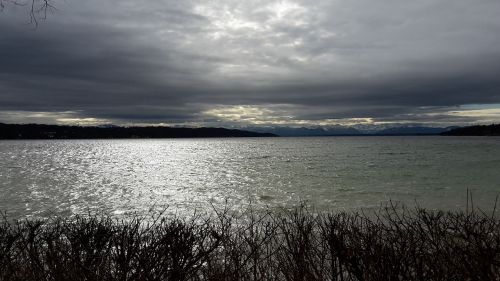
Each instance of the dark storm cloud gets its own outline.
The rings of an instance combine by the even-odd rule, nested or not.
[[[143,3],[128,1],[89,1],[56,2],[60,11],[52,15],[35,30],[23,24],[23,7],[11,7],[0,15],[0,112],[0,120],[14,120],[20,116],[47,116],[48,120],[90,118],[117,123],[224,123],[227,118],[242,115],[234,112],[236,106],[247,106],[240,110],[267,116],[264,122],[276,122],[280,118],[314,122],[329,119],[369,118],[382,122],[417,122],[465,123],[487,121],[476,112],[471,116],[449,113],[455,109],[470,104],[500,104],[500,35],[500,21],[494,12],[500,10],[499,1],[480,0],[474,3],[463,0],[425,0],[412,3],[390,0],[375,3],[367,0],[345,1],[250,1],[239,3],[232,1],[150,1]],[[224,113],[223,107],[229,108],[229,113]]]
[[[156,104],[164,105],[164,118],[172,118],[171,110],[179,111],[190,97],[197,94],[199,89],[185,86],[199,84],[196,72],[206,72],[201,64],[215,59],[209,57],[191,58],[203,62],[188,67],[177,57],[184,55],[178,50],[168,50],[169,45],[153,46],[132,40],[131,36],[124,31],[109,29],[100,30],[93,26],[55,27],[50,30],[28,30],[26,26],[13,24],[1,24],[0,29],[2,36],[0,40],[0,109],[5,110],[16,110],[39,111],[80,110],[82,115],[114,117],[115,112],[118,119],[150,119],[154,117],[163,118],[153,109]]]

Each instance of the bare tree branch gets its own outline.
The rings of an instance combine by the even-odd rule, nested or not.
[[[53,4],[54,0],[0,0],[0,11],[3,11],[6,7],[10,5],[27,7],[30,20],[30,24],[37,26],[40,19],[47,19],[47,14],[51,12],[57,10]]]

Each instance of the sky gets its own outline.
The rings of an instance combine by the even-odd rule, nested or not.
[[[500,0],[426,0],[412,1],[390,0],[285,0],[249,0],[245,1],[225,0],[151,0],[145,1],[117,0],[51,0],[54,7],[44,20],[38,13],[38,26],[30,22],[28,7],[0,0],[5,5],[0,17],[0,122],[10,123],[153,125],[237,127],[258,126],[288,126],[297,127],[402,125],[446,126],[500,123]]]

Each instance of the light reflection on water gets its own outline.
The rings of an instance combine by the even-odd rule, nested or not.
[[[6,210],[12,217],[46,216],[50,213],[65,215],[98,211],[118,215],[143,214],[168,208],[170,212],[191,214],[194,209],[207,210],[227,204],[235,208],[246,206],[251,202],[252,206],[287,207],[297,205],[302,199],[319,209],[346,209],[375,208],[391,199],[412,204],[415,200],[425,207],[447,209],[464,207],[467,188],[473,191],[475,204],[487,209],[493,206],[496,194],[500,192],[500,138],[422,137],[323,137],[319,138],[254,138],[230,139],[104,140],[0,141],[0,210]]]

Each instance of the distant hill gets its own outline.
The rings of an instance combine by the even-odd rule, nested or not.
[[[0,123],[0,139],[110,139],[121,138],[125,139],[134,138],[204,138],[227,137],[273,137],[277,135],[266,133],[262,133],[240,130],[220,128],[185,128],[163,127],[119,127],[115,126],[97,127],[66,126],[52,125],[28,124],[6,124]]]
[[[451,130],[446,132],[443,132],[442,135],[451,136],[500,136],[500,124],[493,124],[491,125],[481,125],[465,127],[457,128]]]

